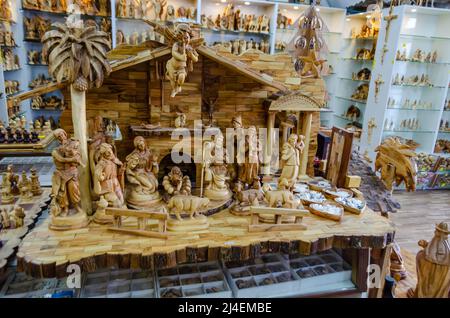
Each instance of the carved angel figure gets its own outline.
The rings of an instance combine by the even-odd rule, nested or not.
[[[149,20],[144,20],[155,29],[154,30],[164,36],[172,46],[172,58],[167,61],[166,68],[166,76],[169,80],[172,88],[171,97],[175,97],[175,95],[181,91],[183,85],[187,75],[187,70],[192,71],[193,69],[193,63],[198,61],[198,54],[194,48],[203,42],[203,39],[192,39],[193,34],[189,25],[182,23],[177,25],[173,31],[169,27],[160,25]]]

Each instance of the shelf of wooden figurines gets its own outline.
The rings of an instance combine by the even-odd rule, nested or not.
[[[8,259],[15,254],[23,238],[34,225],[38,217],[47,206],[50,200],[50,194],[51,190],[48,188],[41,188],[37,172],[33,168],[30,172],[22,171],[19,176],[13,169],[13,165],[9,165],[2,177],[2,187],[0,199],[0,274],[4,273],[6,269]]]
[[[65,1],[52,0],[48,1],[28,0],[22,0],[22,10],[34,12],[42,12],[51,14],[62,15],[67,16],[67,11],[71,9],[70,5]],[[74,3],[77,7],[77,9],[81,15],[89,16],[102,17],[109,17],[111,14],[110,6],[110,2],[106,0],[95,2],[91,0],[86,1],[77,1]],[[99,5],[97,8],[97,4]]]

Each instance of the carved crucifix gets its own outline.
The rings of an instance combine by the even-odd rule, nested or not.
[[[380,86],[385,83],[383,79],[381,74],[378,74],[377,79],[374,81],[375,85],[375,93],[374,95],[375,103],[378,103],[378,95],[380,90]]]
[[[368,132],[367,136],[368,144],[369,146],[371,143],[371,141],[374,127],[375,128],[377,128],[376,122],[374,117],[372,117],[368,122]]]
[[[393,15],[393,1],[391,1],[389,12],[389,13],[386,17],[382,18],[386,21],[386,32],[384,40],[384,44],[383,46],[381,60],[381,64],[383,64],[385,55],[388,50],[387,45],[389,35],[390,31],[390,26],[392,21],[398,18],[398,15]]]

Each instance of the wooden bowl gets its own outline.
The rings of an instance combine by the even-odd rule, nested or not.
[[[326,199],[324,196],[325,200],[321,202],[312,201],[307,199],[301,198],[299,195],[298,198],[300,198],[301,201],[304,206],[308,206],[312,203],[322,204],[322,203],[326,201]],[[315,191],[320,193],[322,192],[319,191]]]
[[[338,207],[340,210],[340,214],[338,215],[330,213],[316,209],[313,207],[314,203],[312,204],[309,206],[309,210],[312,214],[328,219],[339,222],[342,220],[344,213],[344,207],[341,205],[333,201],[326,201],[322,203],[320,203],[320,205],[330,205]],[[319,203],[315,203],[316,204],[318,204]]]
[[[310,189],[313,190],[321,192],[332,187],[330,183],[330,186],[321,186],[317,183],[324,180],[314,180],[307,183]]]
[[[336,198],[334,199],[336,203],[340,204],[344,207],[345,211],[347,211],[357,215],[361,214],[363,210],[364,210],[366,206],[366,202],[364,200],[358,199],[359,200],[363,202],[363,207],[360,209],[355,208],[347,205],[344,203],[337,201],[340,198]]]
[[[343,192],[348,193],[348,197],[353,197],[353,192],[350,190],[342,188],[339,188],[335,189],[325,189],[324,192],[325,196],[330,199],[335,200],[333,199],[338,198],[341,197],[334,192]]]

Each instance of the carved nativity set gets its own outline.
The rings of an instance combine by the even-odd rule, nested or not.
[[[361,186],[361,178],[350,174],[353,133],[334,127],[331,137],[328,164],[322,177],[315,177],[314,167],[321,113],[325,106],[325,81],[321,78],[327,62],[321,55],[326,46],[319,34],[325,25],[313,6],[302,15],[298,24],[299,34],[290,45],[292,53],[265,54],[259,46],[247,48],[237,55],[225,45],[206,46],[198,31],[199,26],[189,22],[166,24],[160,20],[171,19],[142,6],[130,12],[118,2],[120,16],[142,18],[152,31],[164,38],[164,43],[147,39],[144,45],[120,45],[112,50],[109,35],[97,27],[69,18],[63,23],[54,23],[41,37],[43,45],[42,52],[29,52],[29,63],[47,62],[49,73],[63,90],[65,98],[59,128],[53,129],[46,122],[46,133],[54,144],[51,154],[55,168],[51,180],[51,189],[41,188],[36,172],[16,174],[10,166],[2,178],[1,197],[2,202],[1,217],[2,231],[24,227],[29,217],[23,202],[43,202],[34,198],[48,197],[49,217],[26,235],[17,253],[18,269],[38,277],[54,277],[63,274],[70,262],[78,262],[87,271],[102,267],[102,256],[114,258],[125,268],[166,268],[189,260],[215,261],[224,256],[228,261],[240,261],[258,257],[269,251],[309,255],[335,248],[342,249],[345,257],[355,260],[353,282],[359,292],[368,291],[372,297],[380,296],[381,288],[367,288],[364,261],[385,266],[385,259],[389,258],[394,240],[395,229],[390,220],[376,213]],[[448,258],[442,258],[438,251],[448,249],[446,224],[440,224],[432,241],[421,245],[425,248],[418,257],[418,285],[412,296],[439,295],[449,286]],[[379,146],[376,169],[380,170],[386,192],[396,183],[404,182],[413,191],[415,183],[414,149],[396,139],[389,139]],[[268,18],[244,17],[230,5],[222,17],[201,17],[207,28],[226,29],[255,28],[255,32],[268,32]],[[31,138],[28,133],[44,129],[19,122],[9,123],[15,127],[0,128],[0,138]],[[442,290],[427,290],[423,285],[429,278],[426,267],[439,266]],[[351,97],[359,100],[368,98],[363,86]],[[189,16],[191,11],[172,8],[175,16]],[[147,15],[157,15],[158,19],[147,19]],[[50,84],[45,82],[33,89]]]

